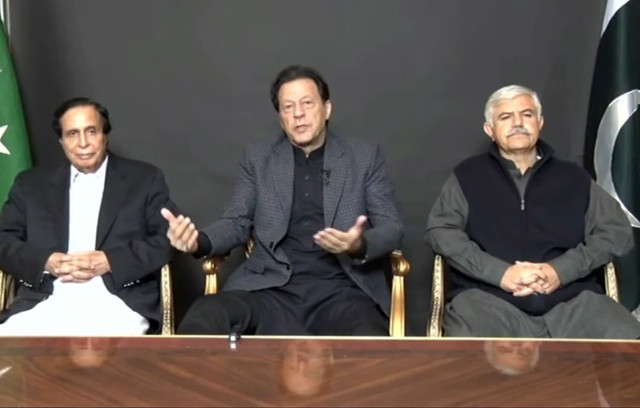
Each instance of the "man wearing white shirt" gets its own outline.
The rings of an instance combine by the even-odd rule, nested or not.
[[[52,167],[37,167],[18,175],[0,217],[0,268],[17,279],[18,289],[15,300],[0,316],[0,335],[133,335],[160,331],[159,269],[174,255],[166,235],[166,225],[159,210],[167,205],[174,207],[161,171],[152,165],[119,157],[108,151],[108,135],[111,129],[108,111],[98,103],[86,98],[73,98],[61,104],[54,114],[53,126],[69,163]]]

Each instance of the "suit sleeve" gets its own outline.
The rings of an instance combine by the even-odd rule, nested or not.
[[[16,179],[10,191],[8,199],[5,204],[0,215],[0,268],[21,282],[25,283],[29,286],[38,286],[42,279],[45,265],[49,257],[54,252],[49,248],[41,247],[28,242],[28,232],[27,223],[28,209],[26,187],[26,182],[23,173]]]
[[[506,262],[489,254],[481,249],[477,244],[471,240],[465,231],[468,214],[468,203],[456,177],[453,173],[447,180],[429,215],[426,231],[425,240],[434,252],[443,256],[459,271],[471,277],[499,287],[505,272],[510,265]]]
[[[200,232],[205,234],[209,240],[211,245],[208,253],[201,255],[211,256],[215,255],[219,256],[226,255],[234,248],[247,242],[251,233],[256,203],[255,173],[255,169],[249,158],[250,154],[247,149],[240,164],[239,173],[232,198],[221,219],[206,227]]]
[[[143,231],[143,238],[126,241],[120,246],[104,250],[111,267],[111,273],[105,274],[103,278],[112,280],[116,288],[122,288],[125,284],[136,281],[156,272],[171,260],[174,252],[166,235],[168,224],[159,211],[164,207],[170,209],[174,214],[178,212],[174,203],[170,200],[168,187],[160,170],[155,168],[147,181],[143,180],[139,185],[148,185],[144,206],[144,211],[146,223],[146,231]]]
[[[403,230],[396,203],[395,193],[388,178],[380,147],[376,145],[371,170],[367,175],[365,186],[366,207],[368,222],[371,227],[365,231],[363,235],[366,243],[366,255],[361,259],[353,259],[355,265],[387,255],[394,250],[400,248]]]

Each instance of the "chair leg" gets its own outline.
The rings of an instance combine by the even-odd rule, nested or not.
[[[405,336],[405,321],[406,317],[405,314],[404,291],[404,276],[393,276],[392,291],[391,312],[389,333],[391,337],[400,338]]]
[[[605,265],[604,269],[605,277],[605,288],[607,296],[608,296],[614,300],[619,303],[619,296],[617,280],[614,264],[610,262]]]
[[[442,256],[436,254],[434,258],[434,263],[432,287],[431,312],[430,320],[427,329],[427,333],[428,337],[442,337],[442,330],[444,306],[444,260]]]
[[[167,264],[161,269],[161,290],[162,312],[162,322],[161,335],[170,335],[174,334],[174,316],[173,299],[171,275],[169,265]]]

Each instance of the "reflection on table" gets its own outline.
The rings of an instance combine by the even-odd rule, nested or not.
[[[597,342],[521,340],[505,339],[471,340],[300,338],[244,338],[235,344],[222,337],[173,337],[93,338],[0,338],[0,406],[346,406],[640,406],[640,388],[637,383],[640,370],[640,342]]]

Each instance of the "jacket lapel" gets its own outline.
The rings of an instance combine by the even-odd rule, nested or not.
[[[68,249],[69,225],[69,197],[70,175],[70,165],[67,163],[58,167],[54,172],[46,197],[47,202],[50,203],[49,208],[51,212],[51,217],[54,221],[54,228],[59,240],[59,248],[66,252]]]
[[[283,137],[281,141],[274,147],[274,153],[269,166],[269,172],[279,201],[281,205],[283,216],[285,220],[283,224],[287,229],[292,207],[294,180],[294,167],[292,146],[286,137]]]
[[[333,226],[338,204],[341,196],[346,178],[348,174],[348,164],[344,160],[344,149],[334,135],[327,134],[326,144],[325,149],[324,166],[323,170],[326,174],[323,190],[323,200],[325,225],[329,227]]]
[[[101,204],[98,222],[96,240],[96,249],[100,249],[121,207],[123,201],[127,195],[127,177],[118,171],[118,158],[114,155],[109,153],[109,161],[107,165],[105,184]]]

